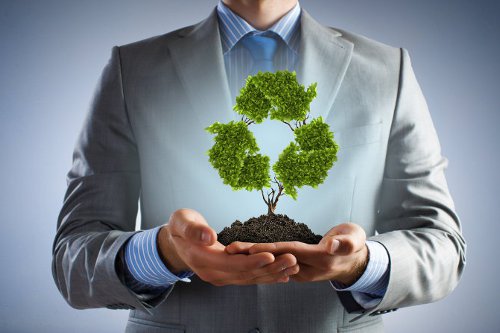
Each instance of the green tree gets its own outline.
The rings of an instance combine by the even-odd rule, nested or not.
[[[310,104],[316,96],[316,83],[310,85],[307,89],[297,81],[295,72],[278,71],[274,73],[267,72],[248,77],[236,100],[236,104],[233,109],[242,116],[241,121],[224,124],[217,122],[205,129],[214,136],[215,143],[208,152],[210,164],[217,170],[222,180],[234,190],[260,190],[262,197],[268,208],[268,214],[273,214],[279,199],[283,194],[297,200],[297,189],[307,185],[315,188],[325,180],[328,175],[328,171],[334,164],[337,159],[338,146],[328,125],[320,116],[308,123]],[[268,118],[283,122],[294,132],[295,142],[291,142],[279,156],[278,160],[272,167],[275,176],[270,177],[270,158],[260,154],[255,138],[248,127],[254,123],[258,124]],[[265,196],[264,188],[270,189]]]

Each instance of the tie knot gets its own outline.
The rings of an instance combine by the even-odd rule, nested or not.
[[[269,36],[257,35],[246,35],[241,41],[243,45],[249,52],[254,62],[254,64],[252,72],[257,72],[258,70],[267,71],[273,71],[273,61],[276,50],[278,45],[278,41],[274,38]]]

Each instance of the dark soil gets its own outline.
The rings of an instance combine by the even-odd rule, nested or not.
[[[310,244],[317,244],[323,237],[313,233],[306,224],[296,222],[285,215],[277,214],[263,215],[257,218],[254,217],[243,223],[237,220],[229,227],[225,227],[218,235],[218,241],[226,246],[234,241],[258,243],[264,243],[290,241],[298,241]]]

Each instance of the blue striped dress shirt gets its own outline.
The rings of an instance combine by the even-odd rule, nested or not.
[[[219,1],[217,8],[223,53],[227,76],[233,101],[244,84],[246,78],[251,71],[253,59],[249,53],[239,42],[246,34],[275,34],[279,42],[274,61],[275,70],[295,70],[299,57],[298,53],[300,40],[300,5],[298,4],[276,23],[266,31],[257,30]],[[125,245],[125,262],[126,270],[125,279],[128,286],[137,293],[147,292],[152,293],[163,291],[178,281],[190,282],[189,277],[194,274],[190,272],[183,272],[177,275],[169,271],[160,258],[157,247],[157,236],[160,227],[136,233]],[[366,241],[370,259],[363,275],[352,285],[347,287],[335,281],[331,281],[332,286],[337,290],[344,291],[352,291],[356,301],[366,309],[375,306],[381,299],[387,289],[389,259],[386,249],[378,242]]]
[[[277,22],[266,31],[261,31],[254,28],[242,18],[232,11],[219,0],[217,7],[222,48],[224,58],[226,73],[233,102],[244,84],[246,78],[250,73],[253,66],[253,59],[249,52],[239,41],[245,36],[249,34],[266,35],[273,35],[278,41],[278,46],[274,61],[274,66],[275,70],[295,70],[298,62],[298,57],[300,38],[300,15],[301,11],[299,3]]]

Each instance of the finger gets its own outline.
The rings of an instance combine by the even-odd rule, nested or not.
[[[270,252],[274,254],[293,253],[302,250],[305,243],[294,241],[289,242],[285,242],[265,243],[258,243],[253,246],[249,249],[249,253],[252,254],[262,252]]]
[[[340,244],[340,240],[338,236],[335,236],[325,235],[322,239],[318,245],[324,249],[327,254],[331,255],[336,254],[335,252],[339,250]]]
[[[240,284],[244,281],[250,281],[263,278],[267,276],[275,276],[291,267],[297,266],[297,260],[293,255],[289,254],[285,254],[276,258],[275,262],[260,268],[249,271],[238,271],[234,270],[229,272],[225,271],[216,271],[212,270],[210,274],[214,280],[219,281],[225,281],[226,284]]]
[[[253,253],[268,252],[277,255],[285,253],[291,253],[297,258],[299,262],[306,262],[317,261],[317,259],[324,257],[325,253],[324,248],[315,244],[308,244],[295,241],[291,242],[262,243],[256,244],[249,249],[249,253]]]
[[[229,254],[238,254],[236,253],[245,254],[249,254],[249,249],[256,243],[253,243],[236,241],[226,246],[225,251]]]
[[[288,282],[291,277],[297,274],[300,270],[300,266],[299,265],[295,265],[293,266],[288,268],[280,272],[257,278],[250,281],[253,284],[265,284],[280,283],[284,283]]]
[[[251,279],[235,281],[234,284],[241,285],[267,284],[278,283],[285,283],[289,281],[290,277],[295,275],[295,274],[299,273],[300,269],[299,265],[294,265],[283,270],[270,274]]]
[[[218,242],[211,246],[205,246],[193,245],[188,241],[180,238],[176,240],[178,247],[190,247],[187,255],[186,262],[189,262],[191,267],[201,269],[206,268],[211,270],[215,270],[225,272],[240,271],[249,271],[261,268],[275,261],[274,255],[270,253],[260,253],[251,255],[241,254],[227,254],[224,249],[226,247]]]
[[[331,254],[340,255],[349,255],[363,249],[366,241],[366,235],[363,229],[359,225],[352,223],[345,223],[334,227],[327,232],[319,244]]]
[[[342,223],[331,228],[325,235],[341,235],[352,234],[357,232],[361,229],[362,231],[362,228],[358,225],[354,223]]]
[[[217,234],[208,224],[202,215],[196,211],[189,209],[179,209],[172,214],[168,223],[171,227],[173,237],[180,237],[195,243],[195,244],[209,246],[215,243],[217,239]]]
[[[274,262],[268,265],[258,269],[248,272],[241,272],[242,279],[249,278],[258,278],[270,275],[276,274],[296,265],[297,265],[297,261],[296,257],[291,254],[282,254],[284,255],[277,256]]]
[[[327,279],[327,277],[320,271],[317,268],[306,265],[301,265],[300,270],[301,271],[296,274],[290,277],[290,279],[297,282],[310,282],[321,281]]]

